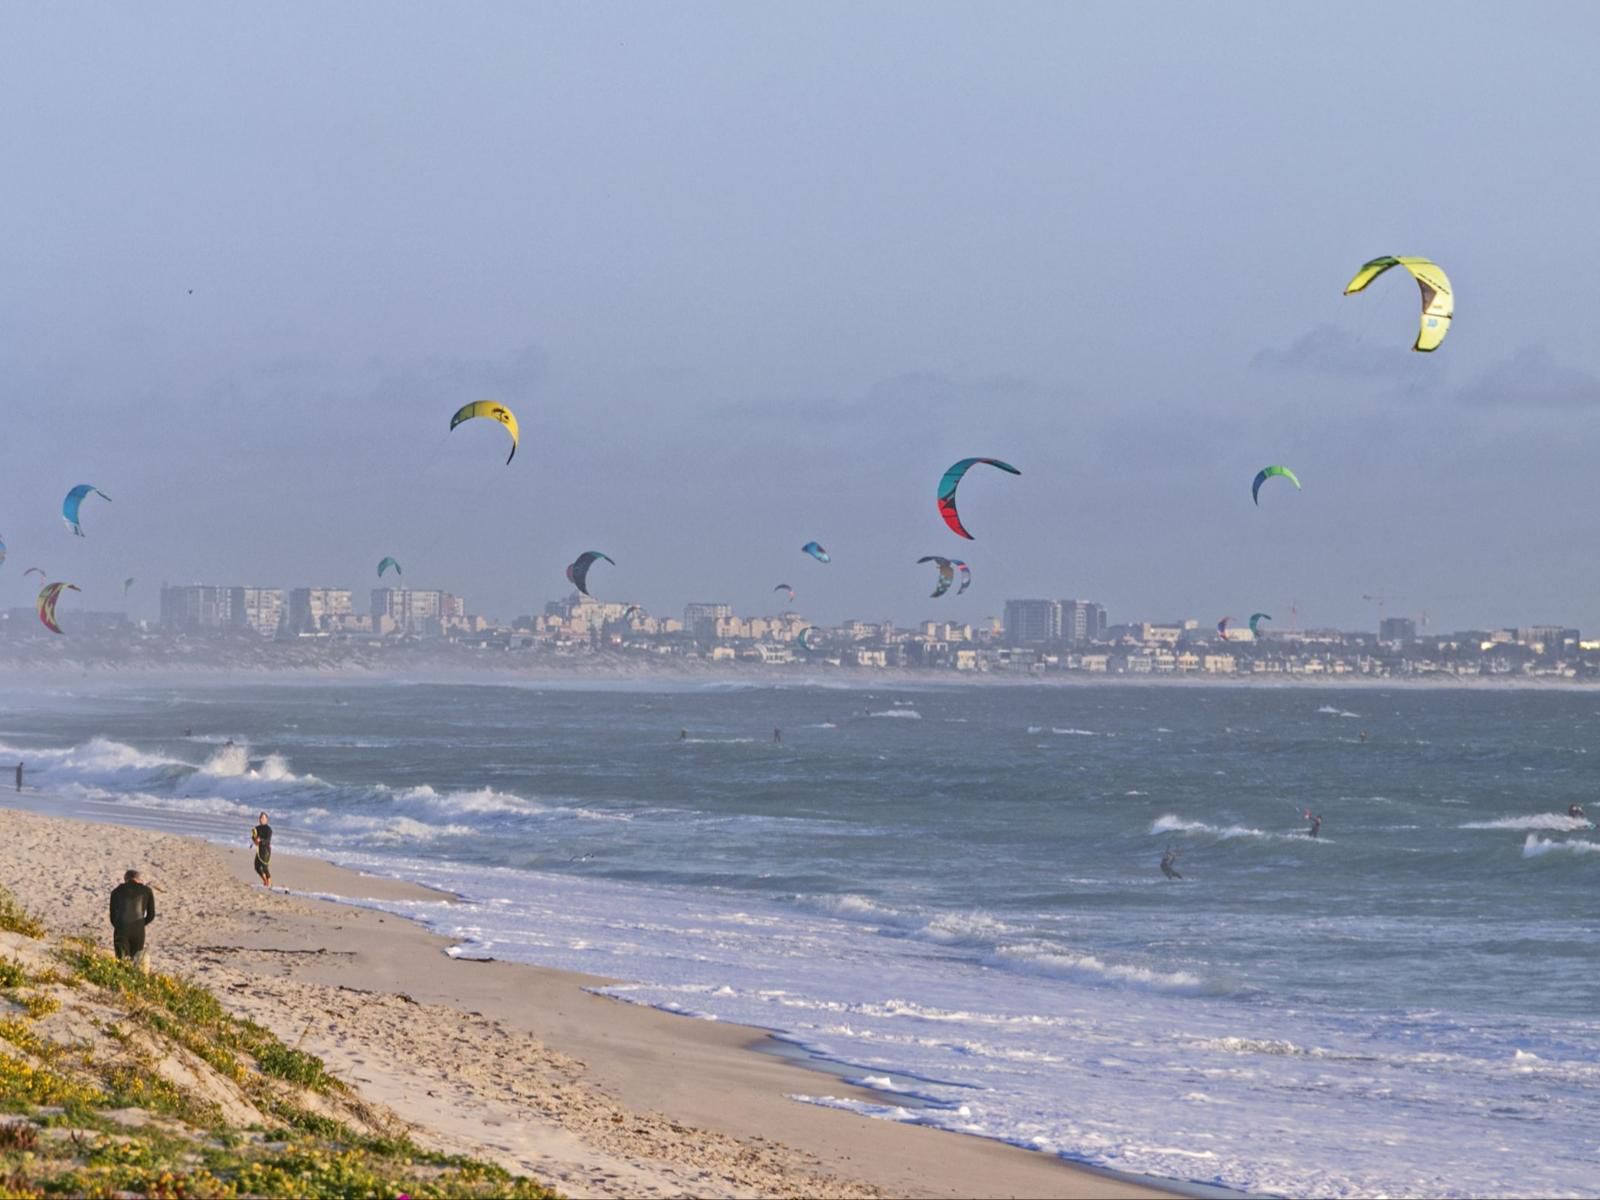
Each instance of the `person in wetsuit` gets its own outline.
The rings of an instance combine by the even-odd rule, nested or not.
[[[251,840],[255,848],[254,869],[264,886],[271,887],[270,863],[272,831],[267,812],[260,812],[258,823],[251,831]]]
[[[16,791],[20,793],[23,789],[24,761],[19,761],[15,769],[15,775]]]
[[[773,742],[776,744],[782,744],[782,736],[780,728],[775,727],[773,731]]]
[[[1585,819],[1585,814],[1584,810],[1580,804],[1574,803],[1569,806],[1567,813],[1568,817],[1574,819]]]
[[[1174,879],[1180,880],[1184,877],[1175,869],[1175,863],[1180,853],[1169,846],[1165,852],[1160,862],[1160,869],[1169,880]]]
[[[1314,815],[1308,812],[1306,815],[1310,823],[1308,831],[1308,836],[1315,838],[1319,836],[1320,826],[1322,822],[1320,815]]]
[[[155,919],[156,911],[153,891],[142,879],[140,872],[128,869],[125,874],[123,883],[111,891],[109,913],[113,931],[114,952],[118,959],[142,962],[146,926]]]

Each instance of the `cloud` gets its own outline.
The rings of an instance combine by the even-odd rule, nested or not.
[[[1519,350],[1511,357],[1491,367],[1475,380],[1454,394],[1460,404],[1481,407],[1503,406],[1508,407],[1566,409],[1590,408],[1600,405],[1600,378],[1582,369],[1554,361],[1543,346],[1528,346]]]
[[[1252,367],[1269,370],[1302,371],[1335,376],[1415,382],[1416,367],[1399,347],[1391,345],[1379,346],[1368,343],[1348,332],[1331,325],[1321,325],[1305,333],[1284,348],[1266,348],[1257,353],[1251,361]]]

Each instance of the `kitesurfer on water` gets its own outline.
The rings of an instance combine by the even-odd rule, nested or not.
[[[1318,838],[1322,819],[1319,815],[1314,815],[1307,811],[1306,816],[1310,823],[1308,831],[1308,835],[1313,838]]]
[[[1572,803],[1567,810],[1568,817],[1574,819],[1585,819],[1585,812],[1581,805],[1577,803]]]
[[[1176,870],[1175,864],[1180,852],[1168,846],[1159,864],[1162,872],[1169,880],[1174,879],[1180,880],[1184,877]]]

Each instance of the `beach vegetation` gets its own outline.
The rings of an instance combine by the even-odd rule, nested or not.
[[[43,939],[47,931],[43,923],[37,918],[23,908],[10,891],[0,885],[0,929],[19,934],[32,939]]]
[[[0,1198],[72,1196],[217,1197],[509,1197],[513,1200],[552,1200],[555,1194],[533,1180],[512,1175],[496,1165],[424,1149],[392,1117],[365,1104],[314,1055],[286,1045],[263,1026],[231,1016],[211,992],[178,976],[145,972],[114,959],[84,939],[69,939],[52,948],[66,973],[33,970],[15,959],[0,958],[0,989],[16,1006],[0,1020],[0,1163]]]

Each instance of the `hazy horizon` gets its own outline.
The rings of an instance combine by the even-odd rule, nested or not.
[[[382,555],[402,561],[407,585],[460,591],[473,610],[511,618],[568,592],[562,567],[585,548],[608,552],[593,590],[671,615],[692,599],[771,611],[773,584],[790,582],[808,616],[980,621],[1013,597],[1092,598],[1116,621],[1299,608],[1300,624],[1371,628],[1379,590],[1391,615],[1430,615],[1433,630],[1546,622],[1600,626],[1600,567],[1579,551],[1597,532],[1600,348],[1565,333],[1598,254],[1589,233],[1600,170],[1583,151],[1600,89],[1587,62],[1600,12],[1580,5],[1407,11],[1387,7],[496,5],[10,7],[0,11],[0,151],[10,169],[0,248],[0,375],[6,393],[8,469],[0,483],[0,605],[31,603],[30,565],[83,585],[82,608],[120,608],[123,578],[138,577],[131,611],[153,618],[160,581],[371,588]],[[1418,296],[1409,279],[1387,276],[1357,298],[1339,294],[1360,262],[1386,252],[1434,257],[1457,286],[1455,329],[1435,355],[1412,354]],[[933,506],[939,473],[969,454],[1012,461],[1021,477],[975,469],[961,495],[972,543],[950,534]],[[508,467],[504,433],[486,422],[447,432],[455,407],[485,397],[518,411],[523,445]],[[973,589],[933,601],[925,553],[966,558]],[[82,540],[61,525],[60,498],[79,481],[110,494],[85,503]],[[1289,463],[1305,484],[1249,498],[1250,476],[1266,463]],[[800,555],[810,538],[829,548],[831,567]]]

